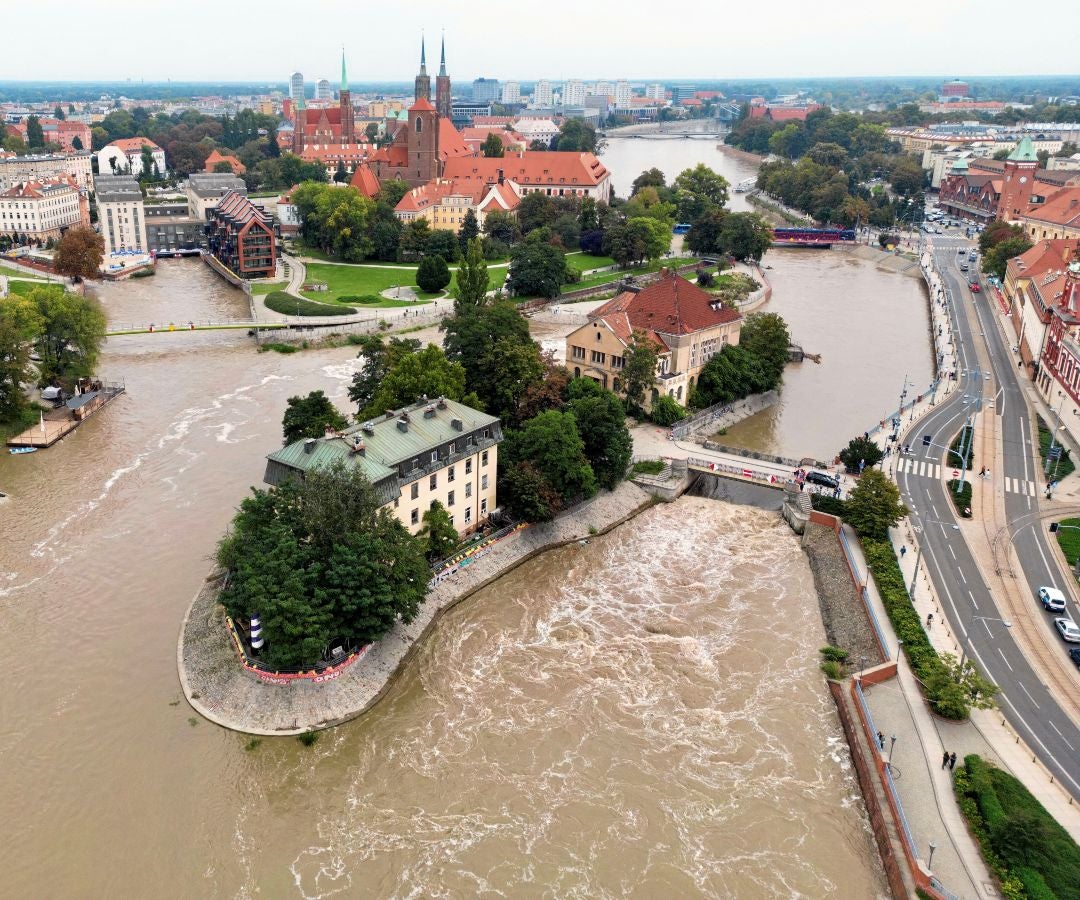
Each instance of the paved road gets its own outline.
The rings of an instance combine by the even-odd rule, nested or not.
[[[943,450],[962,426],[977,397],[985,397],[987,413],[1001,417],[1005,470],[992,476],[1006,479],[1005,508],[1032,605],[1036,587],[1057,582],[1043,528],[1037,521],[1039,478],[1033,458],[1028,414],[1012,354],[1004,344],[992,316],[999,314],[986,294],[972,295],[959,268],[958,246],[971,247],[963,238],[938,237],[935,243],[936,264],[952,297],[951,314],[957,345],[959,387],[920,424],[919,434],[932,434],[934,446],[923,447],[920,440],[912,440],[912,460],[898,468],[897,480],[912,512],[912,523],[919,527],[923,558],[950,622],[967,653],[976,660],[983,672],[1001,687],[1000,706],[1011,723],[1046,766],[1074,797],[1080,798],[1080,731],[1059,705],[1051,690],[1044,685],[1000,619],[1004,618],[969,547],[956,527],[953,508],[940,474]],[[976,347],[987,347],[993,376],[989,380],[980,369]],[[1062,644],[1055,664],[1070,666]],[[1047,614],[1045,627],[1053,628]]]

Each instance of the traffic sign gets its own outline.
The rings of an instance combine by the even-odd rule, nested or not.
[[[954,469],[952,472],[952,479],[956,479],[960,477],[960,473],[959,471]]]

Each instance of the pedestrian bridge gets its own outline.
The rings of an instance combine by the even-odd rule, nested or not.
[[[749,464],[745,465],[732,464],[717,460],[690,457],[686,460],[688,470],[692,472],[704,473],[748,484],[753,484],[779,491],[783,491],[788,480],[784,475],[773,470],[756,468]]]

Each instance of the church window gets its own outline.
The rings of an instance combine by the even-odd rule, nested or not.
[[[422,119],[418,116],[415,121],[415,130],[418,134],[422,132]]]

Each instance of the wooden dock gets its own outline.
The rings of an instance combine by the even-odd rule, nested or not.
[[[125,391],[124,383],[102,383],[101,390],[89,392],[70,399],[64,406],[44,414],[38,424],[11,438],[6,442],[9,447],[18,448],[23,447],[48,448],[71,433],[81,424]]]

